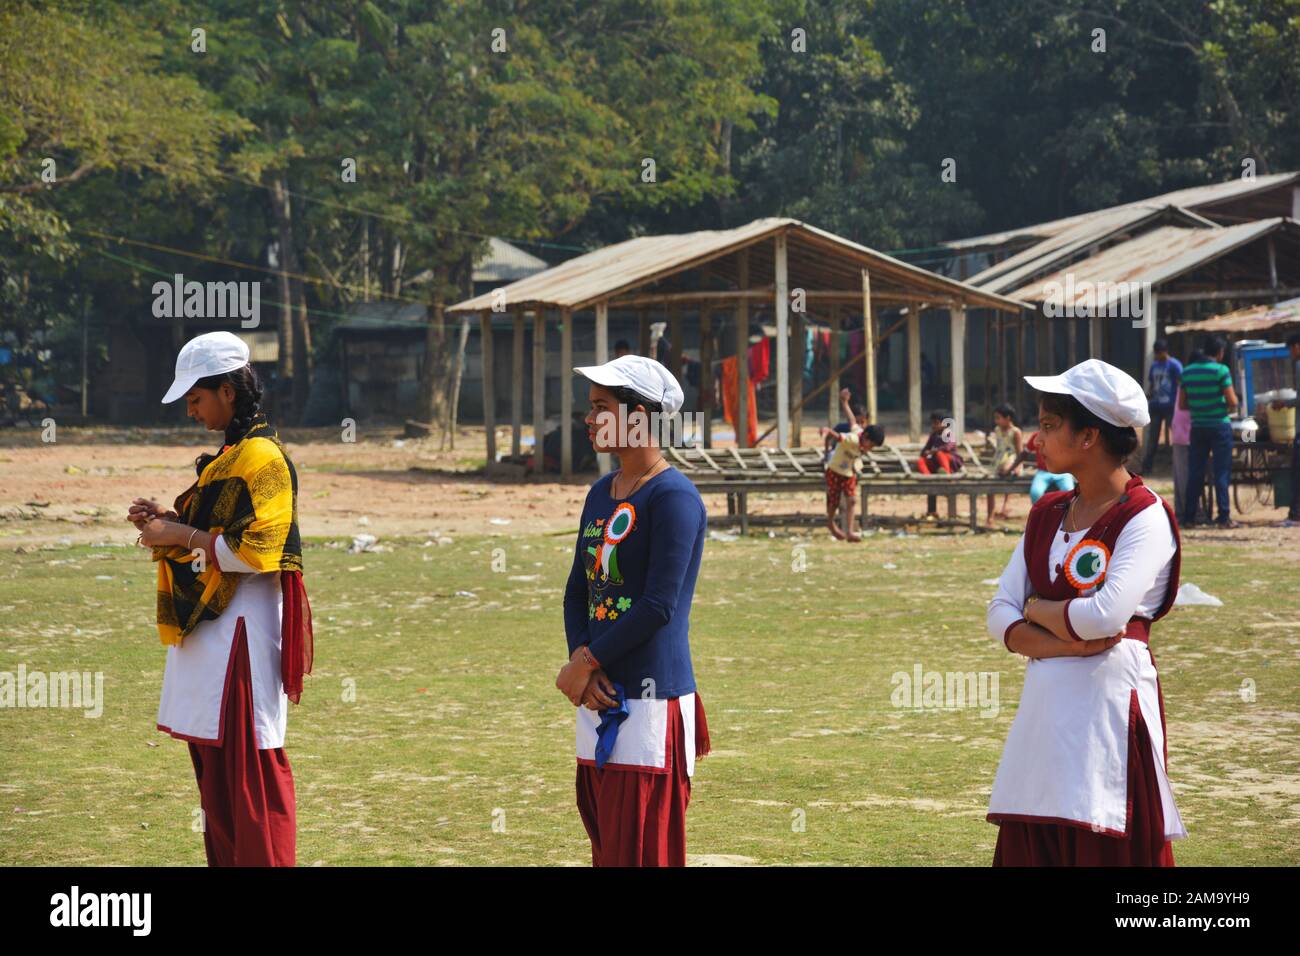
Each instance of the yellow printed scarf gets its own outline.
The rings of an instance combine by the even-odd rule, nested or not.
[[[298,528],[296,472],[274,430],[259,416],[244,438],[211,461],[194,484],[176,500],[175,509],[182,523],[222,536],[228,546],[243,562],[261,572],[302,570],[301,542]],[[157,622],[162,644],[178,644],[202,621],[216,619],[228,606],[242,576],[238,573],[223,574],[212,564],[197,572],[193,553],[182,546],[154,547],[153,558],[158,563]]]

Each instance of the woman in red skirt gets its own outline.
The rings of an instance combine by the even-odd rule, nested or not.
[[[1140,385],[1123,371],[1093,358],[1058,376],[1025,377],[1040,393],[1041,452],[1051,472],[1073,474],[1078,488],[1044,495],[1031,510],[1025,532],[1001,578],[988,612],[988,631],[1009,650],[1028,657],[1021,701],[1007,739],[992,791],[988,819],[1000,826],[993,865],[1034,866],[1068,865],[1173,866],[1170,840],[1186,836],[1166,772],[1167,748],[1163,701],[1149,639],[1152,624],[1170,610],[1178,585],[1181,540],[1170,507],[1125,468],[1124,461],[1137,448],[1137,429],[1148,422],[1147,400]]]
[[[261,390],[245,344],[228,331],[197,336],[183,347],[177,361],[176,379],[163,402],[185,398],[190,417],[225,437],[219,453],[201,455],[196,462],[197,481],[166,512],[154,501],[137,498],[127,511],[158,566],[157,623],[162,643],[168,647],[157,728],[187,742],[200,794],[207,863],[214,866],[293,866],[296,855],[295,783],[284,748],[289,701],[298,702],[304,673],[311,671],[312,641],[310,611],[302,581],[302,553],[297,518],[297,477],[291,461],[260,409]]]
[[[682,404],[682,391],[672,373],[653,359],[628,354],[603,365],[574,369],[590,381],[589,433],[598,452],[617,452],[622,468],[594,482],[584,506],[563,607],[570,660],[557,675],[556,685],[576,706],[576,794],[579,811],[591,843],[593,866],[683,866],[686,855],[685,819],[696,758],[709,752],[708,732],[693,673],[688,632],[691,603],[702,555],[708,515],[694,483],[667,462],[660,449],[657,416],[673,417]]]

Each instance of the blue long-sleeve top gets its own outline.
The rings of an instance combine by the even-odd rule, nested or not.
[[[707,513],[693,482],[672,466],[645,481],[628,499],[611,498],[612,473],[594,482],[584,504],[573,563],[564,596],[564,617],[569,653],[585,643],[607,675],[633,697],[675,698],[696,690],[689,647],[689,615],[706,533]]]

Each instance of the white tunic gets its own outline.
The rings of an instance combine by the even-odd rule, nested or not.
[[[272,749],[284,746],[288,703],[281,678],[281,620],[283,605],[279,571],[259,573],[238,558],[219,534],[213,544],[222,573],[243,574],[228,607],[216,619],[202,622],[177,645],[169,645],[157,723],[159,729],[181,739],[219,746],[225,742],[222,719],[232,668],[235,630],[241,616],[245,624],[251,674],[256,748]]]
[[[1148,647],[1141,640],[1127,639],[1091,657],[1064,657],[1028,660],[1021,700],[1007,739],[990,798],[989,814],[1039,822],[1073,822],[1113,835],[1127,835],[1127,786],[1129,725],[1134,695],[1153,747],[1167,840],[1188,835],[1174,802],[1164,762],[1164,726],[1158,695],[1156,670]],[[1131,617],[1152,617],[1163,602],[1176,545],[1165,510],[1158,500],[1131,518],[1118,535],[1102,586],[1085,591],[1067,606],[1069,624],[1081,639],[1103,638],[1121,632]],[[1023,618],[1024,599],[1033,591],[1026,567],[1023,535],[1001,577],[986,618],[990,635],[1001,643],[1010,625]],[[1048,557],[1050,576],[1084,534],[1057,529]]]
[[[636,770],[666,773],[670,769],[667,764],[668,699],[627,698],[628,716],[621,724],[606,769]],[[580,705],[577,709],[576,736],[578,762],[594,766],[600,713]],[[695,693],[678,697],[684,736],[684,755],[688,777],[693,775],[695,756],[696,713]]]

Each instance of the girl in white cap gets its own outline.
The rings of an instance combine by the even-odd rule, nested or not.
[[[168,650],[157,728],[187,741],[200,791],[206,852],[209,865],[295,865],[296,813],[293,776],[284,749],[288,699],[298,703],[304,674],[310,672],[313,645],[310,610],[302,580],[302,553],[298,526],[296,471],[260,409],[262,391],[244,343],[230,332],[216,332],[196,337],[184,346],[177,360],[175,381],[163,402],[185,397],[190,418],[225,436],[220,452],[197,457],[197,480],[166,512],[155,502],[137,497],[127,513],[158,565],[157,627]]]
[[[1003,574],[987,615],[989,633],[1009,650],[1028,657],[1021,700],[1007,739],[992,791],[988,819],[1000,826],[994,865],[1100,865],[1173,866],[1170,840],[1186,836],[1167,775],[1167,747],[1162,694],[1149,642],[1151,624],[1170,610],[1178,587],[1181,541],[1171,508],[1123,465],[1138,445],[1137,430],[1148,422],[1147,400],[1140,385],[1124,372],[1098,360],[1088,360],[1058,376],[1025,377],[1040,393],[1041,452],[1051,472],[1073,474],[1077,489],[1046,494],[1032,507],[1025,532]]]
[[[706,532],[707,513],[695,485],[662,457],[652,413],[673,417],[682,405],[682,389],[660,362],[628,354],[603,365],[573,369],[588,379],[591,410],[585,419],[596,451],[618,454],[622,469],[597,479],[586,497],[564,601],[565,628],[570,659],[557,676],[556,685],[577,708],[577,800],[596,866],[681,866],[685,864],[685,820],[695,759],[709,752],[708,731],[691,664],[688,620]]]

